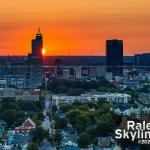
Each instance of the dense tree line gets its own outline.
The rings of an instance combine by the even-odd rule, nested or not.
[[[16,101],[15,99],[9,98],[5,98],[0,101],[0,119],[1,119],[7,123],[7,127],[13,127],[21,125],[23,122],[27,117],[31,117],[38,125],[40,120],[41,121],[43,118],[44,117],[41,111],[43,110],[43,106],[44,106],[43,102],[39,101],[26,101],[20,100]]]
[[[98,79],[100,80],[95,81],[91,81],[81,80],[77,81],[73,80],[55,80],[49,81],[47,89],[57,94],[58,93],[63,93],[63,94],[65,93],[69,95],[79,95],[85,93],[83,92],[92,91],[111,92],[109,91],[114,92],[112,91],[116,92],[120,90],[118,89],[112,84],[105,79],[103,78]]]

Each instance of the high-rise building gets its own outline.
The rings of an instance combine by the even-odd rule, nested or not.
[[[123,42],[124,41],[115,39],[113,40],[107,40],[106,43],[106,58],[107,68],[107,72],[112,72],[112,75],[115,76],[122,76],[123,74]]]
[[[134,66],[136,69],[137,70],[141,71],[139,72],[143,71],[141,72],[146,71],[150,71],[150,53],[141,53],[143,54],[138,54],[134,55]]]
[[[138,66],[136,67],[141,66],[150,66],[150,53],[141,53],[143,54],[138,54],[134,55],[134,62],[135,66]]]
[[[42,57],[43,59],[42,55],[43,43],[43,37],[40,31],[40,30],[39,28],[37,35],[36,33],[36,38],[32,40],[32,52],[28,54],[28,71],[26,75],[26,87],[29,88],[37,88],[42,85],[43,81],[43,62]]]
[[[36,33],[36,38],[32,40],[32,54],[33,56],[42,57],[43,42],[43,38],[40,30],[39,28],[37,35]]]

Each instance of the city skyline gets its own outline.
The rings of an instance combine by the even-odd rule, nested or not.
[[[40,27],[42,31],[44,38],[44,47],[46,50],[46,55],[89,55],[105,55],[105,41],[109,39],[120,39],[124,41],[124,55],[132,55],[138,53],[149,52],[150,48],[150,31],[149,29],[150,21],[148,21],[150,17],[150,2],[147,0],[138,0],[140,1],[130,0],[123,1],[117,0],[113,0],[110,2],[99,0],[91,1],[93,0],[85,1],[69,1],[57,0],[53,1],[45,0],[26,0],[28,1],[22,0],[23,1],[14,0],[13,2],[6,0],[0,6],[1,11],[0,14],[0,31],[1,35],[0,40],[0,51],[1,55],[26,55],[31,52],[31,48],[30,41],[36,32],[38,27]]]

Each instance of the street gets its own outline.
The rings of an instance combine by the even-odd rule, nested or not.
[[[52,111],[50,109],[50,103],[51,95],[47,90],[46,92],[45,107],[43,113],[45,117],[45,118],[41,126],[45,129],[48,130],[50,135],[52,134],[51,122],[48,115],[47,116],[47,112],[48,112]],[[45,140],[41,143],[40,150],[54,150],[54,149],[50,143],[51,142],[49,142],[46,140]]]
[[[46,93],[45,107],[43,112],[45,117],[45,118],[41,126],[45,129],[50,131],[48,132],[51,133],[51,126],[50,122],[49,117],[47,114],[47,112],[50,112],[50,106],[49,108],[50,104],[50,99],[51,95],[47,92]]]

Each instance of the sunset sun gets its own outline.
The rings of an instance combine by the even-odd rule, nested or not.
[[[42,51],[42,55],[45,55],[46,53],[46,51],[43,47]]]

